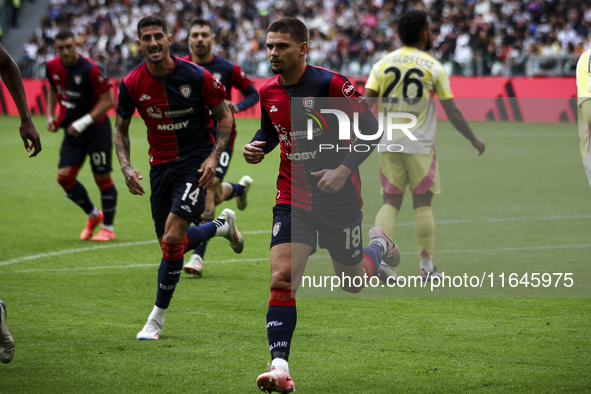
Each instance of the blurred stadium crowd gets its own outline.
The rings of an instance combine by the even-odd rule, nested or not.
[[[591,6],[589,1],[527,0],[424,0],[294,0],[203,0],[51,0],[46,16],[35,34],[25,45],[20,64],[24,76],[43,77],[45,64],[54,55],[53,38],[60,29],[71,29],[77,35],[81,53],[99,62],[110,77],[122,76],[144,59],[135,44],[137,22],[146,15],[162,14],[168,22],[174,39],[172,54],[183,55],[188,53],[186,38],[190,21],[198,16],[213,22],[217,43],[214,52],[237,63],[251,76],[269,76],[270,72],[265,50],[265,32],[269,23],[282,16],[295,16],[303,20],[310,29],[309,63],[329,68],[347,75],[367,75],[376,60],[401,45],[396,33],[397,18],[406,11],[417,8],[427,10],[430,15],[433,34],[432,54],[443,63],[450,75],[537,75],[572,74],[579,55],[591,46]]]

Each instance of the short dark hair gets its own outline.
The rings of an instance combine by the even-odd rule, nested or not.
[[[213,26],[211,22],[205,19],[199,18],[197,18],[193,20],[190,25],[189,30],[194,26],[198,25],[199,26],[208,26],[212,32],[213,34]]]
[[[139,21],[137,26],[137,30],[138,38],[142,39],[141,38],[141,29],[145,27],[152,26],[157,26],[161,27],[164,34],[168,34],[168,30],[166,22],[161,16],[157,15],[152,15],[144,18]]]
[[[308,30],[306,26],[303,22],[296,18],[292,17],[284,17],[275,21],[270,24],[267,30],[267,34],[270,32],[288,33],[294,40],[300,43],[304,42],[308,43]]]
[[[429,24],[426,11],[412,10],[402,16],[398,23],[397,31],[400,39],[404,45],[415,45],[420,39],[421,34],[424,30],[429,28]]]
[[[55,37],[55,40],[58,40],[63,41],[68,39],[71,38],[75,40],[75,36],[73,32],[69,30],[60,30]]]

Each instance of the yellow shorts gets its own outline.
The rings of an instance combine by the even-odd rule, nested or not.
[[[389,194],[403,194],[408,184],[411,193],[418,194],[423,194],[429,191],[435,194],[440,194],[440,181],[435,148],[433,147],[428,155],[422,155],[384,152],[379,154],[380,160],[380,177],[382,192]]]

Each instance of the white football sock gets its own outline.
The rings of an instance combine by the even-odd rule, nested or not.
[[[154,306],[154,308],[150,315],[149,314],[148,320],[155,320],[161,327],[163,326],[167,309],[160,308],[156,306]]]
[[[99,213],[99,211],[97,207],[95,207],[97,206],[93,207],[93,211],[86,216],[90,219],[93,219],[97,217]]]
[[[103,224],[102,228],[103,228],[109,231],[114,232],[114,226],[112,225],[105,225]]]
[[[272,360],[272,367],[278,367],[282,369],[289,374],[289,370],[288,363],[285,359],[280,358],[276,358]]]
[[[425,270],[425,272],[432,272],[434,269],[433,265],[432,258],[420,258],[420,268]]]

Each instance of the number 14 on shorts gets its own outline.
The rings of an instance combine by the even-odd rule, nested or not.
[[[187,196],[191,201],[192,205],[195,206],[198,201],[199,194],[201,189],[197,188],[191,192],[191,187],[192,189],[193,184],[189,182],[187,182],[185,191],[182,197],[180,198],[184,201],[186,201]]]

